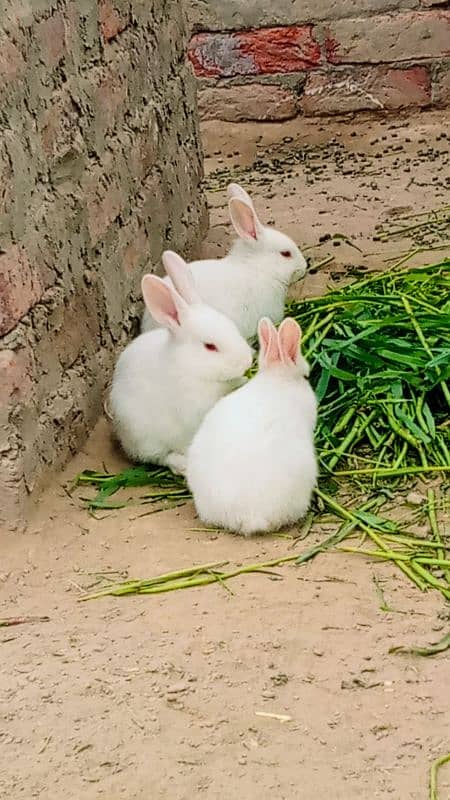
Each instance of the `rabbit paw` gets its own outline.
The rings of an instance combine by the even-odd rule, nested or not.
[[[185,455],[180,453],[173,452],[168,454],[166,460],[166,464],[173,473],[178,475],[185,476],[187,468],[187,459]]]

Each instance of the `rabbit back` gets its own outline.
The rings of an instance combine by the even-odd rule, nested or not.
[[[199,516],[205,523],[222,527],[247,535],[261,531],[276,530],[301,518],[309,507],[312,491],[317,479],[317,468],[313,439],[313,433],[316,417],[316,399],[307,381],[277,386],[272,376],[259,375],[247,385],[218,403],[207,415],[196,435],[189,450],[187,476]]]

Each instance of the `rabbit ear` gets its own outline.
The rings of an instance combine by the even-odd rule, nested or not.
[[[281,324],[278,331],[278,343],[281,359],[284,364],[297,364],[300,356],[301,329],[297,322],[292,318],[285,318]]]
[[[252,207],[253,207],[253,203],[250,197],[246,191],[239,185],[235,183],[230,183],[227,188],[228,199],[236,198],[241,200]]]
[[[278,341],[277,330],[269,318],[262,318],[258,324],[258,335],[260,346],[260,355],[262,363],[265,367],[280,361],[280,355]]]
[[[229,210],[232,223],[239,237],[248,240],[257,240],[261,233],[262,227],[252,205],[236,197],[229,199]]]
[[[178,330],[180,323],[180,315],[187,307],[185,300],[173,289],[166,284],[161,278],[148,274],[142,278],[142,292],[146,306],[155,321],[172,331]]]
[[[200,298],[197,292],[191,270],[185,261],[176,253],[172,251],[165,251],[162,255],[162,261],[167,273],[180,296],[189,304],[200,303]]]

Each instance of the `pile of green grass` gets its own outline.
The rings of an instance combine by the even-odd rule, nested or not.
[[[312,366],[311,381],[319,402],[319,418],[316,440],[322,471],[336,474],[371,475],[374,481],[386,475],[411,474],[450,467],[449,426],[450,392],[446,382],[450,374],[450,259],[430,267],[382,274],[352,284],[345,288],[306,302],[290,304],[287,312],[297,319],[303,329],[303,349]]]

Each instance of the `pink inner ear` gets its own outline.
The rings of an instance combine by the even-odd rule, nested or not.
[[[159,305],[161,312],[178,324],[179,324],[179,317],[177,309],[174,303],[169,291],[168,293],[162,293],[160,300]]]
[[[142,289],[145,302],[148,309],[155,321],[170,328],[174,328],[180,324],[178,310],[175,304],[173,294],[171,290],[159,277],[148,275],[142,279]]]
[[[257,226],[258,225],[256,215],[253,209],[246,203],[237,198],[233,198],[230,202],[230,212],[232,221],[236,231],[241,238],[250,238],[256,240],[258,235]]]
[[[260,322],[258,328],[259,340],[265,366],[276,363],[280,361],[280,355],[278,345],[277,331],[270,320],[264,317]]]
[[[291,318],[286,318],[281,324],[278,333],[278,340],[281,358],[285,364],[291,362],[296,363],[300,354],[299,348],[301,335],[301,329],[297,322]]]

